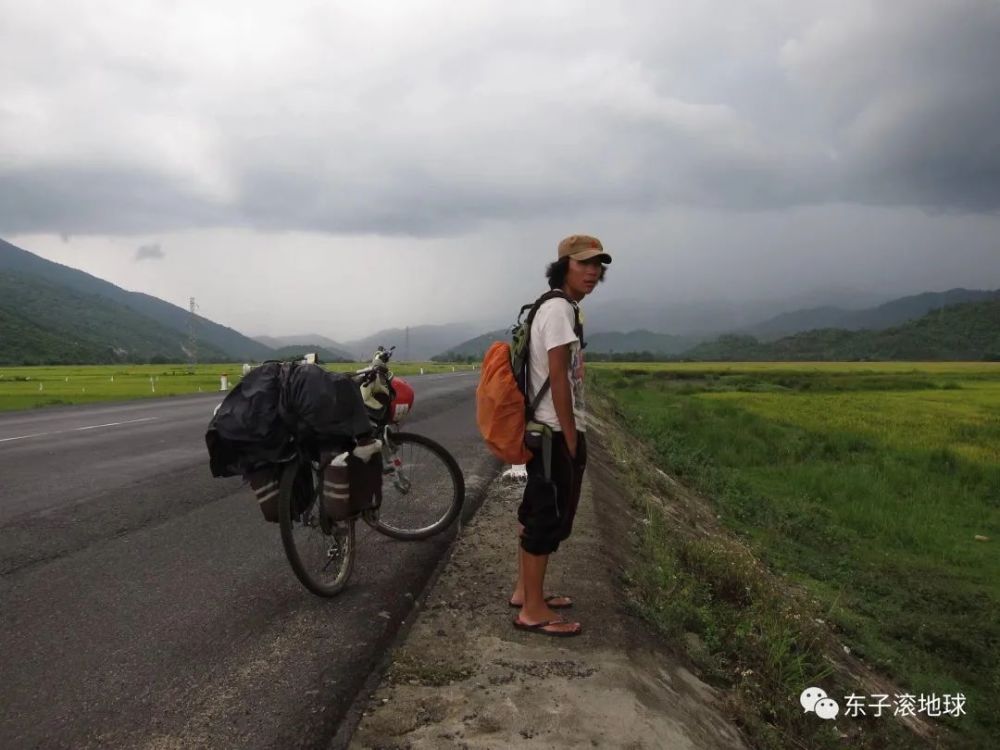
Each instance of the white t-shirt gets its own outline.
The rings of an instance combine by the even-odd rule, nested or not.
[[[562,298],[549,299],[539,308],[533,321],[530,336],[530,385],[529,402],[533,402],[539,390],[549,376],[548,351],[559,346],[570,344],[570,364],[568,374],[571,390],[576,429],[585,432],[584,361],[580,341],[575,332],[575,312],[571,302]],[[562,431],[555,409],[550,386],[535,411],[535,420],[549,426],[556,431]]]

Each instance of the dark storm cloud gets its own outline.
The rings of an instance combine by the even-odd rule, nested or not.
[[[815,105],[829,117],[831,146],[835,154],[838,196],[861,203],[917,206],[935,210],[996,211],[1000,206],[1000,75],[1000,3],[969,0],[945,3],[920,0],[902,5],[876,4],[840,18],[839,27],[818,24],[784,48],[784,59],[793,75],[802,74],[801,82],[814,88]]]
[[[182,2],[175,10],[150,2],[139,15],[111,15],[98,24],[83,21],[75,33],[21,4],[9,4],[0,40],[0,232],[135,233],[214,227],[428,235],[460,233],[489,220],[533,220],[592,209],[654,212],[670,206],[749,211],[830,203],[913,206],[933,211],[994,212],[1000,204],[1000,6],[986,1],[800,4],[787,0],[760,0],[754,3],[649,3],[582,14],[574,4],[555,4],[545,22],[507,6],[462,10],[450,28],[432,22],[451,5],[427,6],[398,24],[414,31],[397,37],[378,10],[342,17],[330,11],[261,9],[257,22],[269,42],[249,53],[227,37],[198,36],[191,29],[225,29],[224,11]]]
[[[210,226],[224,223],[229,209],[214,205],[202,197],[186,191],[177,181],[151,170],[96,167],[89,168],[49,166],[0,172],[0,234],[8,235],[40,231],[58,232],[65,236],[74,234],[119,233],[125,234],[197,226]]]

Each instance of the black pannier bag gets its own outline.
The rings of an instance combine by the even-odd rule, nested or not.
[[[376,454],[366,462],[350,453],[343,453],[332,458],[326,465],[323,472],[322,499],[326,513],[335,521],[340,521],[377,507],[382,503],[382,462]]]
[[[374,456],[366,462],[350,454],[348,464],[350,483],[351,508],[353,513],[359,513],[363,511],[380,507],[382,500],[382,483],[383,479],[382,462],[378,455]]]
[[[275,466],[253,471],[246,475],[246,479],[258,500],[259,507],[265,519],[270,522],[278,522],[279,518],[278,511],[278,503],[280,475]]]

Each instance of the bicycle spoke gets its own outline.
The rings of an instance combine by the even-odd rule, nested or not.
[[[294,470],[308,473],[308,481],[304,474],[294,481],[283,477],[280,513],[282,540],[289,561],[297,577],[312,592],[322,596],[331,596],[344,587],[353,565],[354,545],[353,521],[337,524],[323,519],[321,503],[316,494],[319,479],[308,466]]]
[[[464,483],[460,470],[448,452],[435,442],[424,437],[405,433],[396,433],[391,459],[395,468],[383,486],[383,500],[373,525],[382,532],[401,539],[416,539],[425,538],[446,528],[456,517],[464,496]]]

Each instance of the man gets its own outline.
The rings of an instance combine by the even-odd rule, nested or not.
[[[552,428],[551,483],[546,482],[542,454],[538,450],[527,466],[529,478],[518,514],[521,527],[519,551],[519,576],[510,604],[521,609],[513,624],[518,629],[561,637],[580,635],[581,623],[564,620],[553,610],[570,608],[573,602],[566,596],[544,595],[544,580],[549,557],[570,534],[580,495],[586,459],[583,344],[578,326],[578,305],[603,279],[611,259],[597,238],[573,234],[560,242],[556,261],[546,269],[550,289],[562,291],[566,296],[549,299],[540,306],[531,325],[529,356],[529,401],[533,402],[548,378],[550,386],[536,408],[533,420]]]

